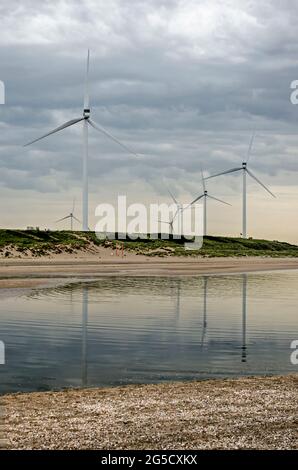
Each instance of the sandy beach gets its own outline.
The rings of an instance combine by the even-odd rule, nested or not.
[[[110,388],[74,389],[57,392],[25,393],[6,395],[0,398],[0,405],[5,417],[0,444],[10,449],[255,449],[297,449],[298,375],[280,377],[259,377],[193,382],[181,382],[153,385],[134,385]],[[13,295],[19,291],[90,279],[100,278],[104,276],[178,276],[217,274],[298,269],[298,258],[210,258],[184,259],[178,258],[148,259],[136,256],[124,259],[112,256],[101,259],[89,255],[79,259],[56,257],[52,259],[18,259],[0,260],[0,293],[10,291]]]
[[[13,288],[22,288],[43,287],[56,281],[69,280],[94,279],[106,276],[174,276],[235,273],[247,272],[298,269],[298,258],[265,258],[255,257],[233,258],[199,258],[193,259],[172,257],[168,258],[156,259],[133,255],[123,259],[115,256],[105,257],[104,259],[89,255],[75,259],[71,257],[65,258],[57,256],[51,259],[13,259],[0,261],[0,288],[6,289]]]
[[[298,405],[298,374],[282,377],[256,377],[228,380],[210,380],[198,382],[161,384],[157,385],[134,385],[122,387],[7,395],[2,398],[6,418],[4,430],[8,443],[8,448],[15,449],[190,449],[298,449],[297,425]]]

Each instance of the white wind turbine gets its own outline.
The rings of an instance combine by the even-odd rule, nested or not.
[[[251,153],[253,142],[255,137],[255,133],[253,133],[250,142],[247,155],[246,161],[242,162],[242,166],[240,167],[233,168],[205,178],[205,180],[216,177],[222,175],[242,171],[243,177],[243,206],[242,223],[243,227],[242,228],[242,237],[247,239],[247,186],[246,184],[247,174],[250,176],[268,192],[272,197],[276,197],[248,168],[248,163]]]
[[[169,226],[169,232],[172,236],[173,235],[174,227],[174,223],[177,216],[179,215],[178,222],[178,229],[177,227],[178,233],[179,233],[181,229],[181,220],[182,204],[177,201],[177,200],[169,189],[168,190],[168,191],[176,206],[176,210],[172,216],[169,221],[167,221],[159,220],[160,223],[168,224]]]
[[[65,123],[44,135],[24,145],[24,146],[28,146],[44,138],[82,121],[83,123],[83,189],[82,194],[83,218],[82,227],[83,231],[88,231],[88,127],[89,125],[98,131],[104,134],[130,153],[138,157],[137,153],[121,142],[100,125],[96,124],[90,117],[89,87],[89,63],[90,53],[88,49],[87,58],[87,62],[85,82],[84,102],[83,113],[82,117],[73,119]]]
[[[203,218],[204,222],[203,233],[205,237],[207,234],[207,200],[208,198],[227,205],[231,206],[232,205],[224,201],[213,196],[209,195],[208,191],[206,187],[205,181],[203,173],[203,170],[201,169],[202,180],[203,190],[203,194],[200,195],[196,198],[190,203],[190,206],[197,202],[198,201],[203,198]]]
[[[62,218],[57,220],[56,223],[60,222],[69,218],[70,219],[71,227],[71,231],[73,231],[73,222],[74,220],[81,224],[81,221],[74,216],[75,202],[75,198],[73,201],[72,211],[66,216]]]

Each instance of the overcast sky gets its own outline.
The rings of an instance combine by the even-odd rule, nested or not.
[[[298,107],[290,103],[290,83],[298,77],[298,43],[297,39],[298,5],[295,0],[220,0],[134,0],[26,1],[2,0],[0,5],[1,25],[0,48],[0,78],[6,86],[6,105],[0,105],[0,210],[2,227],[23,227],[29,225],[57,227],[53,221],[71,211],[72,198],[76,198],[76,216],[81,218],[82,131],[79,125],[24,149],[23,144],[67,120],[82,115],[83,87],[87,48],[91,50],[90,72],[92,117],[141,154],[142,158],[137,160],[94,130],[90,128],[90,221],[95,224],[94,207],[101,202],[114,202],[118,194],[126,194],[131,202],[167,202],[164,180],[185,204],[202,191],[200,179],[200,165],[210,174],[239,164],[245,158],[251,134],[255,127],[257,133],[250,162],[251,168],[277,196],[276,201],[250,179],[248,187],[248,235],[298,242],[298,191],[297,187]],[[237,175],[212,179],[208,184],[209,193],[232,203],[232,208],[210,203],[209,228],[211,233],[237,235],[241,232],[241,177]]]

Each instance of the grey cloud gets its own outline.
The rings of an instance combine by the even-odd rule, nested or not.
[[[297,78],[296,59],[298,54],[297,31],[298,7],[295,1],[278,2],[234,1],[227,2],[182,0],[172,1],[63,1],[1,2],[2,38],[0,42],[1,78],[6,83],[7,103],[0,110],[0,146],[1,184],[7,187],[22,190],[28,188],[41,192],[59,191],[81,181],[81,135],[79,129],[66,131],[43,141],[28,149],[23,149],[22,144],[68,119],[81,114],[86,48],[91,47],[91,102],[95,119],[144,156],[139,163],[107,139],[90,129],[90,160],[91,190],[114,179],[116,193],[119,174],[128,186],[132,177],[142,179],[152,187],[152,193],[164,194],[162,183],[164,176],[170,178],[178,192],[197,188],[201,162],[210,173],[242,161],[246,154],[251,131],[256,127],[258,135],[253,151],[252,166],[267,180],[279,184],[296,185],[294,177],[285,178],[285,172],[297,172],[296,156],[298,107],[290,103],[290,82]],[[231,190],[238,190],[238,182],[231,177]],[[226,182],[218,181],[219,191],[225,191]],[[57,176],[57,185],[53,181],[53,171]]]

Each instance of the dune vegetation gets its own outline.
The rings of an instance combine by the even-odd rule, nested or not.
[[[17,230],[1,229],[0,234],[0,255],[7,258],[32,256],[37,257],[54,254],[75,253],[83,250],[92,253],[93,249],[99,246],[115,249],[123,246],[124,252],[132,252],[136,254],[155,257],[174,256],[232,257],[251,256],[284,257],[298,257],[298,246],[286,242],[252,239],[212,236],[205,237],[201,250],[184,250],[184,240],[165,240],[149,238],[140,240],[117,240],[99,239],[94,232],[68,231]]]

